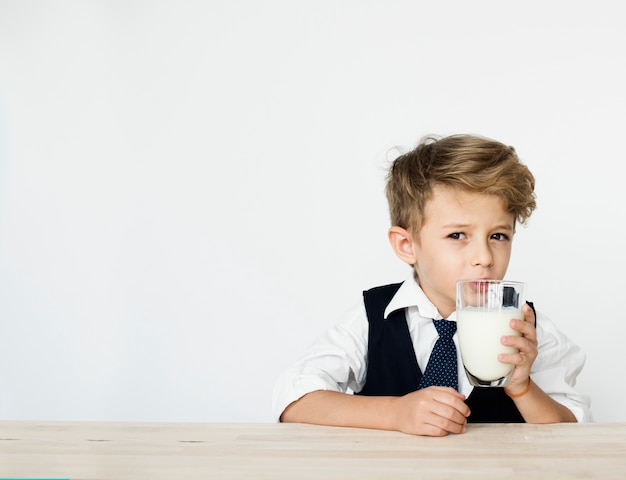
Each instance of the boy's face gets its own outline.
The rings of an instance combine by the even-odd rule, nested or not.
[[[458,279],[503,279],[509,263],[515,226],[515,219],[513,214],[506,211],[502,200],[495,196],[438,186],[434,188],[432,197],[426,204],[422,227],[413,245],[416,260],[414,267],[419,279],[420,286],[445,319],[455,310],[455,284]]]

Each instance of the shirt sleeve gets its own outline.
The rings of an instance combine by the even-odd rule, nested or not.
[[[552,398],[572,411],[579,422],[592,421],[589,398],[575,390],[577,376],[583,369],[586,359],[585,353],[564,334],[560,332],[550,319],[538,312],[537,321],[538,355],[531,369],[531,375],[535,383]]]
[[[278,379],[273,391],[272,406],[274,420],[278,421],[286,407],[306,394],[318,390],[328,390],[340,392],[355,391],[360,391],[366,378],[367,359],[368,323],[364,305],[362,304],[349,312],[345,319],[330,329],[313,343],[296,363],[284,372]]]

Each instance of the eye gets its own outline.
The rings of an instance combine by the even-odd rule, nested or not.
[[[456,240],[459,240],[465,238],[466,236],[464,233],[460,232],[456,232],[449,234],[448,237],[449,238]]]
[[[501,233],[496,233],[492,235],[491,238],[500,241],[507,241],[509,240],[509,236],[505,234]]]

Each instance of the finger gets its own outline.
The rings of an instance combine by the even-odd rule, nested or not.
[[[448,433],[462,433],[465,429],[467,419],[449,407],[434,404],[432,410],[423,418],[423,425],[427,426],[435,431],[439,430]]]
[[[439,432],[439,436],[447,435],[449,433],[453,433],[458,434],[466,432],[466,423],[459,424],[446,419],[435,415],[432,419],[430,423],[426,423],[425,425],[431,427],[435,432]]]
[[[465,395],[457,391],[453,388],[451,387],[435,386],[431,386],[430,389],[439,391],[451,394],[463,400],[465,400]]]
[[[526,363],[532,364],[537,355],[537,348],[535,343],[523,337],[507,336],[502,338],[502,344],[518,349],[518,353],[499,354],[497,359],[503,363],[512,364],[518,366],[523,365]]]
[[[536,339],[524,336],[501,336],[501,343],[506,346],[511,347],[518,350],[520,354],[527,355],[531,355],[536,354],[537,350],[537,344]]]
[[[465,418],[469,416],[470,410],[466,403],[464,402],[465,396],[450,387],[438,387],[433,393],[433,399],[436,403],[432,410],[433,411],[442,416],[447,417],[455,416],[458,421],[464,421]]]
[[[523,333],[519,335],[505,335],[501,337],[501,344],[519,349],[526,349],[529,344],[532,343],[532,339],[528,336]]]
[[[448,431],[434,424],[424,423],[419,429],[414,432],[408,432],[413,433],[418,435],[422,435],[434,437],[441,437],[446,436],[450,433],[462,433],[466,430],[463,428],[460,432]]]
[[[522,307],[522,312],[524,316],[524,321],[534,324],[535,322],[535,314],[534,312],[528,304],[524,304]]]
[[[503,363],[510,364],[518,366],[523,364],[526,357],[521,353],[513,353],[509,354],[498,354],[498,360]]]
[[[441,403],[434,403],[431,412],[440,418],[439,419],[437,424],[443,428],[449,429],[451,424],[460,425],[458,426],[464,425],[467,421],[467,415],[462,412],[456,407],[451,406]]]
[[[528,322],[517,319],[511,319],[510,323],[510,327],[514,330],[520,333],[522,337],[530,339],[531,341],[535,341],[536,337],[536,330],[533,324]]]

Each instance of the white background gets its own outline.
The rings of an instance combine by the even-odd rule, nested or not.
[[[529,283],[529,298],[587,353],[588,360],[577,387],[592,398],[593,415],[597,421],[626,421],[623,340],[626,335],[623,286],[626,189],[623,182],[626,97],[626,31],[619,1],[417,1],[413,0],[217,1],[0,1],[0,417],[4,419],[56,419],[186,421],[271,421],[271,392],[278,374],[370,287],[403,279],[408,268],[394,256],[387,242],[388,216],[383,192],[385,170],[396,146],[411,148],[426,134],[478,133],[513,145],[537,178],[538,210],[517,234],[508,277]]]

